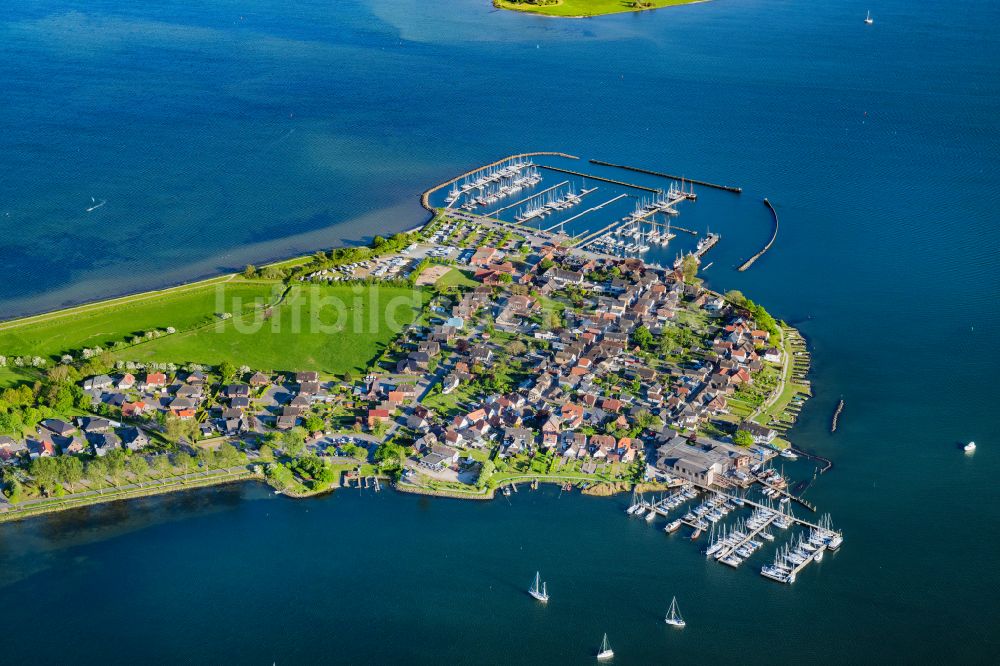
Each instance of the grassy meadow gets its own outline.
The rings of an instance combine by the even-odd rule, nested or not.
[[[315,370],[329,374],[364,370],[370,362],[400,330],[417,316],[426,298],[424,291],[398,286],[303,285],[293,285],[280,304],[269,312],[256,312],[188,332],[167,336],[132,347],[115,355],[127,360],[214,364],[227,360],[235,364],[268,370]]]
[[[282,286],[276,282],[237,281],[206,284],[181,289],[155,292],[78,307],[0,324],[0,354],[8,357],[32,355],[52,360],[69,351],[100,346],[105,348],[150,330],[172,327],[179,331],[210,323],[220,312],[249,311],[255,300],[265,303],[274,299],[273,290]]]

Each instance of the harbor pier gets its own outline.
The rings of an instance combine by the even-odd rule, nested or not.
[[[748,269],[773,246],[777,236],[779,225],[778,216],[773,206],[766,197],[763,201],[771,213],[773,218],[773,230],[771,239],[768,242],[761,250],[751,257],[738,268],[738,271],[742,272]]]
[[[589,162],[596,165],[612,167],[664,178],[680,182],[685,182],[739,194],[742,192],[742,188],[738,187],[717,184],[655,171],[642,168],[616,164],[599,160],[591,159]]]

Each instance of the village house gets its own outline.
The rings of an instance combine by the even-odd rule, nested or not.
[[[745,420],[740,424],[739,428],[749,433],[753,439],[754,443],[759,444],[770,444],[776,438],[777,434],[775,430],[752,421]]]
[[[25,441],[16,440],[9,436],[4,435],[0,435],[0,464],[7,464],[16,462],[18,458],[28,451],[28,447]]]
[[[121,439],[122,444],[129,450],[134,452],[143,449],[149,444],[149,440],[147,436],[140,428],[134,427],[122,428],[118,433]]]

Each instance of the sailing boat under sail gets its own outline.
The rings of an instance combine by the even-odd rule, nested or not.
[[[547,593],[546,583],[540,580],[540,572],[536,572],[536,576],[529,590],[530,595],[537,600],[543,603],[547,603],[549,599],[549,595]]]
[[[615,655],[609,643],[607,634],[605,632],[600,649],[596,656],[597,660],[606,660],[610,659]]]
[[[682,617],[677,604],[676,597],[673,597],[668,613],[665,618],[665,623],[677,628],[682,628],[686,626],[686,623]]]

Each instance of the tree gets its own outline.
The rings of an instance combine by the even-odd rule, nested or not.
[[[635,418],[635,422],[640,431],[649,430],[658,430],[662,427],[663,423],[662,419],[647,410],[644,409],[637,412]]]
[[[633,342],[641,348],[645,350],[652,346],[654,338],[649,328],[644,325],[640,325],[633,331]]]
[[[219,467],[230,468],[246,462],[245,455],[228,442],[225,442],[220,445],[215,454],[216,461]]]
[[[104,458],[95,458],[87,462],[85,469],[86,478],[94,482],[103,485],[106,481],[107,470],[108,471],[106,462]]]
[[[223,383],[229,383],[236,375],[237,370],[234,364],[228,361],[224,361],[219,364],[217,369]]]
[[[506,346],[506,351],[512,356],[519,356],[523,354],[527,351],[527,347],[525,343],[516,339],[509,342]]]
[[[104,458],[107,466],[107,470],[115,485],[119,484],[121,474],[125,471],[126,462],[126,455],[124,449],[117,449],[107,454]]]
[[[353,443],[348,443],[341,446],[340,449],[342,454],[348,457],[363,459],[367,454],[367,450]]]
[[[156,476],[164,476],[169,470],[170,466],[170,462],[166,454],[153,456],[151,466]]]
[[[258,453],[261,460],[268,461],[273,460],[273,450],[270,445],[265,443],[260,446],[258,450]]]
[[[292,457],[296,457],[302,454],[305,449],[306,431],[301,427],[294,427],[280,435],[280,445],[283,451],[288,455]]]
[[[776,335],[780,332],[776,321],[761,305],[757,304],[750,299],[746,299],[744,306],[749,312],[756,323],[764,330],[773,335]]]
[[[689,253],[683,258],[681,267],[685,282],[689,284],[693,284],[697,275],[699,264],[697,259],[694,255]]]
[[[8,498],[11,503],[16,503],[20,501],[22,497],[23,491],[22,485],[18,479],[12,478],[8,483],[5,492]]]
[[[183,438],[193,443],[197,438],[199,431],[197,422],[191,419],[183,419],[172,416],[167,416],[165,423],[165,434],[167,438],[175,442]]]
[[[733,436],[733,441],[737,446],[750,447],[754,442],[753,437],[749,431],[740,428]]]
[[[487,460],[481,463],[480,469],[477,477],[476,484],[477,488],[485,488],[493,474],[496,472],[496,466],[491,460]]]
[[[136,454],[129,457],[127,461],[127,467],[130,473],[137,477],[147,476],[149,469],[149,464],[144,456]]]
[[[255,266],[251,264],[247,264],[244,269],[243,276],[247,279],[253,279],[257,274],[257,270]]]
[[[55,458],[37,458],[30,463],[29,468],[29,472],[39,489],[49,490],[53,490],[59,478],[59,461]]]
[[[319,415],[311,414],[304,419],[304,428],[311,433],[319,432],[323,430],[325,426],[325,422]]]
[[[742,292],[738,290],[729,290],[724,295],[724,299],[729,302],[735,305],[740,306],[744,306],[746,299]]]
[[[391,441],[386,441],[379,445],[374,454],[374,457],[381,470],[389,470],[401,468],[406,455],[402,446]]]
[[[74,456],[64,455],[59,458],[59,475],[63,482],[70,485],[75,484],[84,478],[84,464],[80,459]]]

